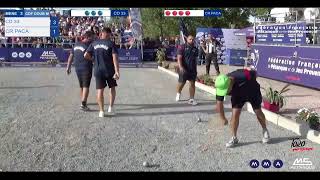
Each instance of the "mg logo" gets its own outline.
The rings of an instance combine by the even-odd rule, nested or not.
[[[17,52],[13,52],[12,55],[13,58],[17,58],[18,57],[18,53]]]
[[[310,159],[308,158],[298,158],[294,161],[293,165],[300,165],[305,166],[312,165],[312,162],[308,160]]]
[[[315,169],[315,165],[314,167],[312,163],[309,159],[310,158],[297,158],[294,162],[292,166],[291,165],[290,169]]]
[[[57,59],[57,57],[55,53],[53,52],[55,51],[44,51],[40,57],[40,59]]]
[[[126,52],[126,56],[130,56],[130,52],[128,52],[130,51]]]
[[[258,161],[254,159],[252,160],[251,160],[249,164],[251,168],[258,168],[259,166],[259,161]]]

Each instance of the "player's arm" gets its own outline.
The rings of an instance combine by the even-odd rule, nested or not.
[[[113,44],[112,53],[113,62],[115,70],[116,79],[119,79],[120,77],[119,66],[118,55],[118,51],[115,45],[116,44]]]
[[[92,44],[91,43],[84,54],[84,58],[87,60],[91,60],[92,61],[93,60],[92,56],[94,49]]]
[[[220,120],[223,122],[227,122],[227,120],[225,116],[224,107],[224,98],[226,97],[222,96],[216,96],[216,98],[217,104],[216,109],[219,114]],[[229,95],[232,89],[234,82],[234,80],[231,76],[230,81],[231,79],[230,84],[228,90],[227,96],[228,95]]]
[[[183,55],[184,47],[179,47],[179,48],[177,52],[177,59],[179,67],[180,72],[182,72],[182,74],[185,70],[183,67],[183,62],[182,64],[183,59]]]
[[[69,75],[71,72],[71,67],[73,60],[73,55],[74,57],[72,50],[68,58],[67,69],[67,74]]]
[[[201,47],[206,55],[207,53],[208,55],[208,51],[206,47],[206,46],[205,42]]]

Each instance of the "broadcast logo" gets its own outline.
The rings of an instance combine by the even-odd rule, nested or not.
[[[27,52],[26,55],[27,58],[31,58],[32,57],[32,53],[31,52]]]
[[[301,151],[309,151],[314,149],[312,148],[305,147],[306,142],[303,140],[298,139],[300,138],[293,138],[292,141],[291,145],[292,151],[295,151],[293,152],[298,151],[299,153],[299,151],[303,152]]]
[[[20,58],[24,58],[25,57],[25,53],[24,52],[20,52],[19,55]]]
[[[17,58],[18,57],[18,53],[17,52],[13,52],[12,55],[13,58]]]
[[[273,164],[270,160],[267,159],[265,159],[261,161],[261,166],[266,169],[270,168],[273,165],[274,168],[282,168],[283,166],[283,161],[279,159],[274,160]],[[260,164],[258,160],[254,159],[250,161],[249,164],[251,168],[255,168],[255,169],[259,167]]]
[[[315,165],[314,167],[313,164],[309,159],[310,158],[297,158],[294,162],[292,166],[291,165],[290,169],[307,169],[305,170],[315,169]]]
[[[57,57],[55,53],[53,52],[55,51],[44,51],[40,57],[40,59],[47,59],[48,60],[53,59],[57,59]]]

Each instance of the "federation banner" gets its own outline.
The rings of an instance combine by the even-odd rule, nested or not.
[[[268,78],[287,82],[301,85],[318,89],[320,89],[320,48],[316,47],[287,47],[275,46],[257,45],[257,44],[252,47],[251,57],[253,60],[253,65],[256,69],[259,75],[260,76]]]

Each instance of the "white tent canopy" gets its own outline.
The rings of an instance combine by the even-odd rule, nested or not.
[[[285,22],[285,17],[288,16],[286,15],[290,13],[290,9],[288,8],[273,8],[270,13],[271,17],[275,17],[276,19],[276,21],[281,23]]]

